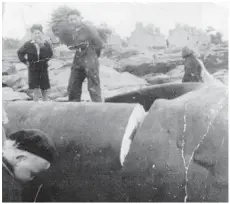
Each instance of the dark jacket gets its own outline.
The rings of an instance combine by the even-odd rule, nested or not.
[[[184,68],[185,73],[183,77],[182,82],[202,82],[203,80],[201,75],[202,71],[202,68],[199,62],[195,56],[194,55],[190,55],[185,57]]]
[[[25,64],[28,62],[26,61],[30,62],[30,64],[34,62],[43,62],[47,63],[52,56],[53,56],[53,52],[51,47],[49,43],[47,42],[44,43],[44,47],[41,47],[40,49],[40,53],[38,57],[36,46],[31,39],[30,41],[28,41],[19,49],[17,53],[20,61]],[[27,54],[27,60],[25,57]]]
[[[77,28],[77,29],[73,31],[73,38],[75,45],[75,47],[79,48],[84,51],[88,48],[94,50],[98,57],[100,56],[101,49],[103,48],[103,44],[102,40],[99,35],[98,32],[93,26],[83,23],[80,28]]]

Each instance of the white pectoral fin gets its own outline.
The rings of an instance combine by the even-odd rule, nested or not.
[[[144,109],[142,105],[138,104],[134,109],[129,119],[128,123],[126,127],[125,134],[124,134],[121,146],[120,153],[120,162],[122,166],[123,166],[125,159],[129,152],[132,141],[136,133],[136,132],[142,123],[147,114]]]

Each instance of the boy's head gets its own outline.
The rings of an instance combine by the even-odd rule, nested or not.
[[[31,29],[32,39],[36,41],[37,40],[41,40],[43,37],[43,29],[42,25],[38,24],[34,24],[31,28],[30,31]]]
[[[20,130],[10,135],[5,141],[3,145],[3,150],[2,154],[3,160],[3,165],[9,172],[9,173],[13,174],[16,179],[24,183],[30,181],[38,174],[48,169],[53,161],[56,151],[52,143],[46,134],[38,130]]]
[[[81,19],[82,19],[81,15],[79,11],[75,9],[76,10],[73,10],[69,12],[68,12],[67,16],[69,24],[74,27],[77,27],[81,25]]]
[[[186,58],[192,55],[194,55],[194,51],[190,48],[186,46],[182,48],[182,52],[181,55],[182,53],[182,58]]]

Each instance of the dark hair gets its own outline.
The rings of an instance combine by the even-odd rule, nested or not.
[[[69,17],[71,15],[76,15],[80,17],[81,16],[80,12],[76,9],[75,9],[73,10],[72,10],[67,13],[67,17]]]
[[[22,130],[15,132],[10,135],[9,134],[9,139],[15,141],[17,145],[17,148],[24,151],[27,151],[45,159],[51,163],[53,161],[56,154],[56,150],[52,142],[47,135],[43,132],[39,130],[31,129],[25,129],[27,130]]]
[[[32,33],[36,30],[40,30],[38,31],[43,32],[43,26],[40,24],[35,24],[30,28],[32,29],[30,29]]]

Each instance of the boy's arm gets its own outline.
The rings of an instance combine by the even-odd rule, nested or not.
[[[96,50],[101,50],[103,48],[103,44],[102,40],[99,35],[97,30],[92,26],[91,25],[87,25],[86,28],[86,30],[88,34],[89,39],[91,40],[94,45]]]
[[[27,54],[28,44],[29,43],[25,43],[17,52],[18,56],[19,59],[22,63],[27,64],[27,59],[26,61],[25,55]]]
[[[53,50],[51,44],[48,42],[46,42],[48,50],[48,58],[52,58],[53,56]]]

